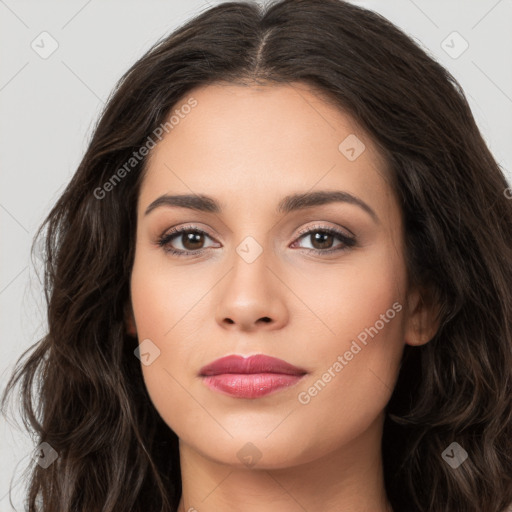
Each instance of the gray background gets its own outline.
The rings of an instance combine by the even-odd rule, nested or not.
[[[42,288],[29,258],[30,244],[35,231],[69,180],[81,159],[91,135],[93,124],[116,81],[153,43],[196,14],[219,2],[202,0],[140,1],[89,0],[60,2],[16,0],[0,0],[0,237],[0,385],[3,389],[17,357],[44,332],[45,324]],[[416,39],[428,52],[449,69],[465,90],[478,123],[491,150],[512,182],[512,0],[380,0],[352,2],[380,12]],[[22,510],[23,473],[35,446],[29,435],[0,417],[0,512],[12,511],[7,494],[10,481],[14,479],[13,502],[17,510]],[[44,30],[59,44],[57,50],[44,60],[30,45],[50,48],[50,39],[40,40]],[[446,38],[456,30],[469,45],[465,52],[454,58],[463,48],[464,40],[454,37]]]

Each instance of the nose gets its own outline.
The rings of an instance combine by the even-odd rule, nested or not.
[[[264,250],[254,261],[246,260],[235,252],[232,267],[220,284],[216,291],[217,295],[216,321],[225,329],[249,332],[259,330],[269,331],[282,328],[288,321],[289,314],[286,302],[286,294],[288,290],[274,265],[270,266],[270,259]]]

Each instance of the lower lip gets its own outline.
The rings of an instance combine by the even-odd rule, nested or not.
[[[293,385],[297,383],[303,376],[299,375],[276,374],[270,373],[261,373],[259,374],[222,374],[203,377],[204,383],[211,389],[234,397],[243,398],[256,398],[264,396]]]

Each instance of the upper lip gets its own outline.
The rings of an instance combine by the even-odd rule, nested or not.
[[[245,357],[238,355],[230,355],[216,360],[207,365],[202,367],[200,371],[200,376],[209,376],[223,374],[247,374],[270,373],[293,375],[305,375],[306,371],[290,364],[283,360],[269,356],[263,355],[254,355],[249,357]]]

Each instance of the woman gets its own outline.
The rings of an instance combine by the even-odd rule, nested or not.
[[[46,228],[46,278],[49,330],[12,377],[8,390],[21,382],[25,417],[40,439],[40,462],[34,466],[28,495],[29,511],[188,511],[331,510],[504,512],[512,501],[512,291],[512,208],[507,181],[482,139],[462,91],[452,76],[398,29],[379,15],[339,0],[283,0],[264,9],[249,3],[227,3],[211,8],[156,45],[125,74],[104,111],[78,170],[41,228]],[[32,381],[40,377],[40,412],[33,405]]]

